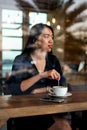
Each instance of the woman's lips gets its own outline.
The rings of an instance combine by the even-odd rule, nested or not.
[[[51,50],[53,46],[52,45],[48,45],[48,46]]]

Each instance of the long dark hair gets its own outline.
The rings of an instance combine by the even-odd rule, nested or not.
[[[41,34],[43,29],[47,27],[48,28],[52,31],[54,37],[53,27],[52,29],[52,27],[47,25],[47,24],[40,23],[35,25],[31,28],[29,35],[28,40],[22,53],[23,54],[30,54],[36,49],[35,44],[35,43],[38,39],[39,35]]]

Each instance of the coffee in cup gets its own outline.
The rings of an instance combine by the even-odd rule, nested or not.
[[[57,96],[65,96],[66,92],[67,94],[68,88],[69,87],[61,86],[53,86],[52,90],[53,88],[53,93]]]

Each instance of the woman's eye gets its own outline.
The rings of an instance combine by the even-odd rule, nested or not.
[[[47,34],[44,35],[45,38],[48,38],[51,37]]]
[[[47,38],[52,38],[53,40],[53,35],[45,34],[44,33],[44,37]]]

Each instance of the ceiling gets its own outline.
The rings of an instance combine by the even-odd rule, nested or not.
[[[46,11],[53,10],[61,6],[63,1],[65,0],[15,0],[17,4],[18,8],[20,8],[22,10],[31,10],[29,9],[38,11],[40,10],[41,11]]]

